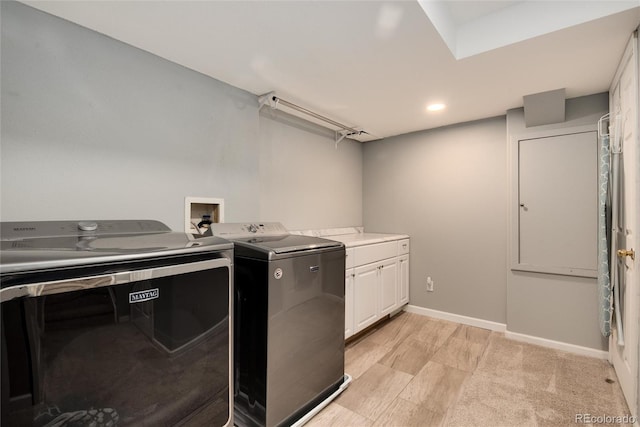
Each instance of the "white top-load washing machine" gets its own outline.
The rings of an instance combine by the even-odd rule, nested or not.
[[[220,223],[211,225],[212,234],[234,242],[235,320],[234,324],[235,421],[239,426],[279,426],[301,424],[343,390],[351,379],[344,374],[345,250],[343,243],[314,237],[291,235],[280,223],[260,223],[242,224]]]

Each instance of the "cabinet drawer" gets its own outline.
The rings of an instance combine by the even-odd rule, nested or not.
[[[389,242],[367,245],[354,248],[354,252],[355,266],[363,265],[390,258],[397,256],[397,242],[393,241],[394,242]]]
[[[355,248],[348,248],[347,250],[346,248],[345,268],[347,269],[351,268],[355,266],[355,256],[354,251],[355,253]]]
[[[398,240],[398,255],[408,254],[410,250],[410,246],[409,239]]]

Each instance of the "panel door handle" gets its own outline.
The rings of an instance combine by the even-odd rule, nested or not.
[[[617,252],[617,256],[621,258],[628,257],[629,257],[633,260],[635,260],[635,251],[632,249],[628,250],[620,249]]]

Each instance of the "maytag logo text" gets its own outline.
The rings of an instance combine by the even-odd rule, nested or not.
[[[151,289],[142,291],[134,292],[129,294],[129,303],[137,303],[150,300],[159,298],[159,289],[155,288],[156,289]]]

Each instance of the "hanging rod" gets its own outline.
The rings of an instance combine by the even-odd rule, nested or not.
[[[341,129],[335,133],[341,135],[339,139],[336,134],[336,145],[343,139],[348,136],[368,134],[366,131],[347,126],[298,105],[282,99],[278,97],[272,92],[259,97],[260,108],[261,108],[268,103],[272,108],[277,109],[279,104],[295,110],[336,127]]]

